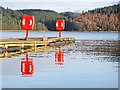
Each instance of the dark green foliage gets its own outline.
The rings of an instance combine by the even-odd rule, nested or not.
[[[32,9],[28,9],[30,10],[27,9],[25,10],[19,10],[17,11],[24,14],[33,15],[35,16],[35,22],[36,22],[34,30],[41,30],[41,28],[42,28],[43,31],[50,30],[55,30],[55,20],[58,19],[63,19],[67,20],[67,17],[63,16],[56,12],[51,10],[47,10],[35,9],[36,10]],[[40,24],[41,22],[41,26],[40,28]],[[37,27],[38,25],[39,23],[39,27]],[[44,28],[41,27],[46,27]]]
[[[32,9],[16,10],[6,9],[2,7],[0,7],[0,12],[2,15],[2,30],[21,30],[21,16],[24,14],[30,15],[34,15],[35,17],[35,24],[34,31],[45,31],[50,30],[54,31],[55,29],[55,20],[58,19],[64,19],[65,21],[65,30],[68,31],[117,31],[119,30],[119,26],[120,4],[116,5],[115,5],[102,8],[97,8],[97,9],[86,12],[81,13],[83,14],[70,12],[58,13],[57,12],[50,10]]]
[[[65,13],[61,13],[59,14],[67,17],[69,18],[67,19],[73,18],[78,15],[79,15],[79,13],[67,12],[63,12]]]
[[[120,4],[116,4],[118,5],[108,6],[110,7],[99,8],[101,9],[98,8],[94,10],[89,11],[89,12],[96,13],[100,13],[109,15],[112,14],[117,14],[120,10]]]
[[[7,8],[8,9],[4,9],[3,7],[0,7],[0,8],[2,11],[2,29],[5,30],[20,30],[20,16],[21,16],[19,12],[15,11],[12,10]]]

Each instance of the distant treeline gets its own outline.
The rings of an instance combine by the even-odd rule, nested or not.
[[[118,4],[116,5],[110,6],[102,8],[97,8],[99,9],[92,10],[85,12],[84,11],[81,13],[66,12],[62,13],[58,13],[54,11],[50,10],[32,9],[16,10],[12,10],[8,8],[6,10],[4,7],[0,7],[0,8],[2,12],[2,30],[21,30],[21,17],[23,14],[34,15],[35,17],[35,25],[34,30],[37,31],[46,31],[50,30],[54,31],[55,29],[55,20],[58,19],[64,19],[65,21],[65,30],[68,31],[119,31],[120,29],[120,4]]]

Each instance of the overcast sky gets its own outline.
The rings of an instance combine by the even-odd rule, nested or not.
[[[102,7],[107,6],[114,5],[112,4],[117,4],[119,0],[20,0],[18,3],[18,0],[2,0],[2,6],[6,8],[7,7],[11,9],[17,10],[20,9],[48,9],[53,10],[59,12],[64,12],[68,11],[75,12],[81,12],[83,10],[89,10]]]

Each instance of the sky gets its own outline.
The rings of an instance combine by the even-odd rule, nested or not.
[[[2,0],[2,3],[1,3],[3,7],[7,8],[7,7],[14,10],[25,9],[46,9],[53,10],[60,13],[61,12],[68,12],[66,11],[75,12],[79,12],[79,13],[83,11],[84,9],[84,11],[91,10],[97,8],[108,6],[110,6],[118,3],[120,1],[118,0],[20,0],[18,3],[18,0]]]

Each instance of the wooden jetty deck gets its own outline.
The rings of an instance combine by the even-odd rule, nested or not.
[[[66,37],[62,38],[52,37],[31,37],[26,40],[23,38],[1,38],[0,41],[0,57],[4,57],[8,56],[8,52],[10,55],[10,56],[16,54],[14,55],[21,53],[23,53],[27,51],[35,51],[37,47],[50,46],[62,45],[67,44],[74,42],[75,42],[75,38],[70,38]]]
[[[21,49],[21,50],[6,52],[8,51],[0,53],[0,58],[8,58],[13,57],[18,55],[23,54],[27,52],[35,52],[35,53],[39,52],[43,52],[43,53],[56,51],[56,48],[59,46],[40,46],[42,47],[38,47],[34,48],[35,47],[27,49]],[[72,46],[76,43],[68,43],[70,44],[65,44],[61,46],[63,47],[68,46]]]
[[[59,42],[61,43],[65,42],[63,43],[74,42],[75,40],[75,38],[66,38],[68,37],[63,38],[51,37],[31,37],[33,38],[28,38],[28,40],[26,40],[23,38],[4,38],[0,39],[0,48],[8,49],[10,47],[22,47],[20,48],[28,47],[32,47],[30,46],[35,47],[40,46],[51,45],[51,43],[55,44]]]

